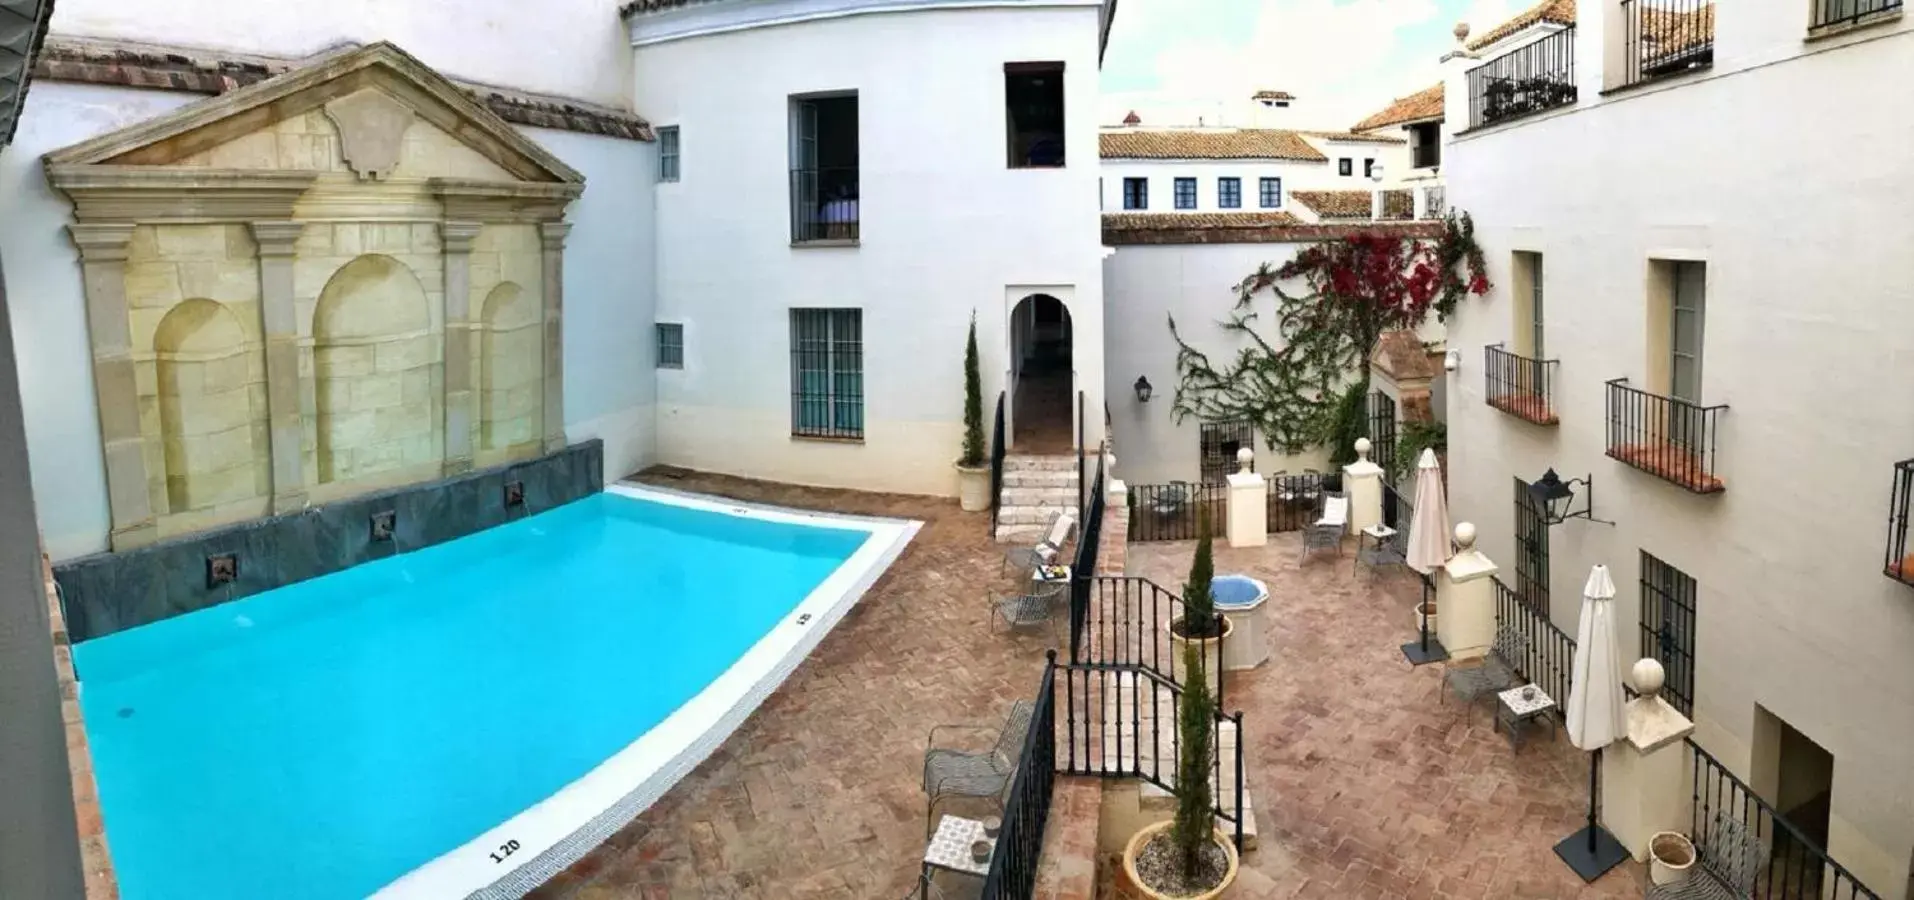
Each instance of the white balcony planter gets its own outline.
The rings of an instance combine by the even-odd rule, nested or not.
[[[990,470],[989,466],[967,467],[959,464],[955,466],[958,473],[960,507],[967,512],[976,512],[989,509],[992,499],[990,495]]]

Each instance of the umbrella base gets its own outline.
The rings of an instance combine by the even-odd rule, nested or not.
[[[1585,882],[1592,882],[1628,858],[1630,854],[1609,831],[1597,824],[1580,829],[1554,846],[1555,853]],[[1594,832],[1592,842],[1590,831]]]
[[[1431,638],[1425,643],[1419,640],[1402,645],[1401,649],[1406,659],[1414,666],[1449,660],[1449,654],[1438,639]]]

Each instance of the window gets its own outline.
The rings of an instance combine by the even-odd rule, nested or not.
[[[1241,207],[1241,179],[1237,177],[1218,178],[1218,207],[1225,209],[1235,209]]]
[[[792,433],[796,436],[861,439],[863,435],[863,409],[861,339],[861,309],[792,309],[791,314],[792,378]]]
[[[1372,158],[1364,158],[1363,178],[1369,178],[1373,177],[1376,159]]]
[[[1411,126],[1413,150],[1413,168],[1425,168],[1439,166],[1441,161],[1440,123],[1430,122]]]
[[[1517,476],[1514,480],[1515,502],[1516,585],[1515,594],[1529,607],[1545,616],[1550,615],[1550,557],[1548,527],[1544,509],[1535,501],[1530,484]]]
[[[1518,355],[1534,359],[1545,359],[1543,279],[1542,254],[1534,252],[1516,251],[1512,263],[1515,328],[1514,348]]]
[[[1148,208],[1147,178],[1124,178],[1123,183],[1123,209],[1128,210],[1144,210]]]
[[[1641,554],[1640,604],[1641,655],[1661,662],[1666,674],[1664,697],[1686,716],[1693,716],[1696,606],[1696,583],[1694,579],[1643,550]]]
[[[1702,351],[1705,310],[1705,264],[1698,262],[1678,262],[1674,264],[1674,288],[1672,302],[1670,380],[1670,394],[1676,398],[1695,404],[1701,404]]]
[[[1065,163],[1064,113],[1064,64],[1060,62],[1021,62],[1005,64],[1008,164],[1012,168],[1062,167]]]
[[[676,182],[680,180],[680,132],[678,126],[665,126],[657,129],[659,153],[659,170],[658,177],[660,182]]]
[[[1238,471],[1237,454],[1240,449],[1247,448],[1254,449],[1253,426],[1248,421],[1202,422],[1199,428],[1200,477],[1204,483],[1224,483],[1229,475]],[[1250,470],[1254,470],[1253,459]]]
[[[1339,158],[1338,163],[1338,172],[1340,176],[1349,176],[1353,174],[1353,160],[1350,158]]]
[[[1104,179],[1099,176],[1098,183],[1098,198],[1100,211],[1104,209]]]
[[[1259,184],[1260,198],[1260,207],[1266,209],[1274,209],[1281,208],[1282,202],[1282,192],[1281,177],[1262,177]]]
[[[854,94],[791,98],[791,205],[793,243],[855,241],[860,237],[859,180],[858,101]]]
[[[1192,210],[1197,208],[1197,199],[1196,195],[1197,187],[1195,178],[1178,177],[1174,181],[1173,187],[1174,191],[1173,197],[1175,209],[1188,209]]]
[[[682,369],[684,365],[683,325],[679,323],[656,323],[656,367],[663,369]]]
[[[1822,28],[1856,22],[1872,16],[1898,13],[1903,7],[1903,0],[1812,0],[1814,12],[1811,28]]]

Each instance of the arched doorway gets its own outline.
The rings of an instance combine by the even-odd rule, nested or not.
[[[1075,447],[1073,394],[1074,376],[1072,320],[1065,304],[1052,295],[1038,293],[1025,296],[1012,307],[1010,316],[1011,404],[1011,449],[1024,454],[1070,453]]]

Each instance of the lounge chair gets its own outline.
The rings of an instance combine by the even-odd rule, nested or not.
[[[927,795],[926,835],[932,830],[937,804],[950,797],[994,798],[1000,802],[1008,791],[1033,716],[1033,704],[1026,700],[1017,700],[988,750],[970,751],[936,746],[940,732],[960,731],[987,732],[990,726],[960,724],[933,726],[928,735],[923,767],[923,788]]]
[[[1000,576],[1006,568],[1012,567],[1026,576],[1038,566],[1050,564],[1057,556],[1076,525],[1075,517],[1067,510],[1056,513],[1045,537],[1032,547],[1013,546],[1004,553],[1000,567]]]

